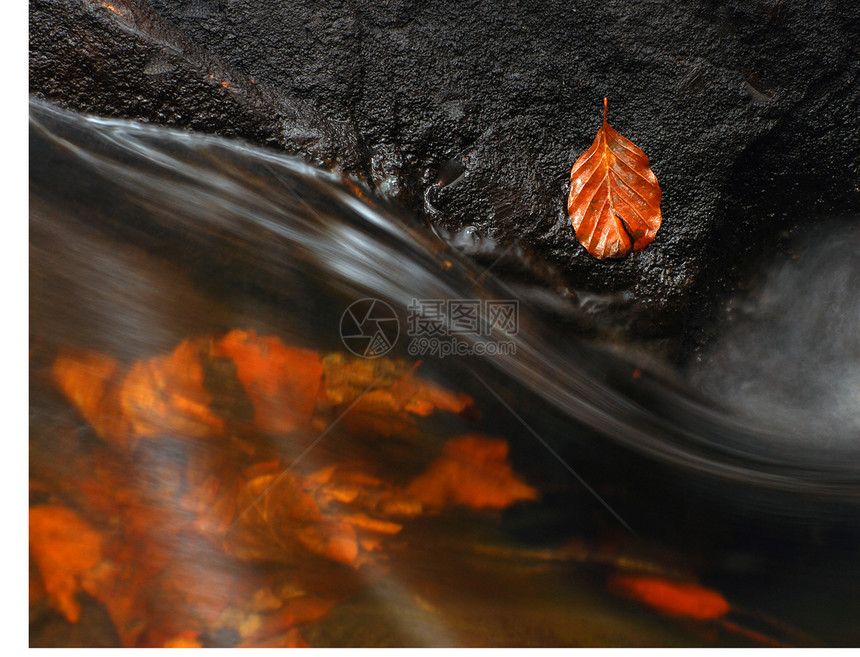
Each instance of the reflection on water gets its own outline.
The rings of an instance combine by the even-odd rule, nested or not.
[[[705,400],[672,371],[640,362],[634,354],[590,346],[522,302],[515,333],[495,324],[488,334],[458,336],[473,352],[504,341],[516,348],[492,356],[410,357],[405,338],[381,358],[362,359],[347,352],[340,336],[343,311],[359,298],[382,299],[395,310],[405,330],[412,300],[510,301],[517,298],[503,283],[338,179],[297,161],[243,145],[136,124],[75,116],[32,102],[30,131],[31,283],[31,643],[35,645],[798,645],[856,643],[859,461],[851,377],[818,377],[849,392],[803,417],[835,417],[833,440],[784,440],[791,411],[776,393],[734,417]],[[728,405],[737,370],[703,364],[694,375],[701,388]],[[758,347],[727,330],[710,363],[754,361]],[[856,326],[857,296],[842,297],[842,327]],[[832,273],[857,278],[846,263]]]

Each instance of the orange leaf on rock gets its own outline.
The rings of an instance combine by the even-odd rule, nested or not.
[[[308,422],[313,412],[323,373],[323,363],[316,351],[286,346],[277,337],[259,337],[255,332],[236,329],[230,332],[213,345],[212,355],[229,357],[236,363],[237,375],[254,407],[255,423],[258,429],[270,433],[287,433]]]
[[[661,190],[644,152],[610,126],[606,121],[607,99],[604,99],[604,119],[592,145],[574,164],[571,173],[571,189],[568,202],[568,210],[577,238],[592,255],[600,259],[625,257],[632,251],[640,251],[654,239],[662,220],[660,209]]]
[[[102,537],[72,510],[57,506],[38,506],[30,509],[29,516],[30,550],[42,576],[45,591],[53,604],[70,623],[78,622],[80,615],[80,609],[75,597],[86,574],[99,564],[102,551]]]
[[[467,435],[449,440],[445,445],[442,456],[408,486],[407,492],[419,500],[424,507],[440,509],[450,504],[466,506],[475,509],[503,509],[517,501],[537,499],[537,491],[525,483],[515,474],[507,461],[508,445],[504,440],[477,435]]]
[[[728,613],[730,606],[720,593],[691,582],[675,581],[652,576],[616,575],[610,579],[610,588],[639,601],[663,613],[672,616],[693,618],[699,620],[717,619]]]

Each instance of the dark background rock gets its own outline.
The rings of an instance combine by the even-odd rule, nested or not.
[[[655,1],[515,2],[375,2],[324,0],[273,3],[244,0],[30,0],[30,91],[72,109],[186,127],[266,144],[340,170],[428,221],[440,234],[504,274],[538,280],[566,293],[571,303],[593,311],[599,323],[633,340],[662,346],[667,355],[696,349],[716,299],[791,226],[828,214],[860,213],[858,11],[856,3],[818,0]],[[609,96],[609,122],[646,152],[663,190],[663,225],[654,242],[641,253],[621,261],[596,261],[577,243],[565,212],[571,164],[590,144],[600,123],[603,96]]]

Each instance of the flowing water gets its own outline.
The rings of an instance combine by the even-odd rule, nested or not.
[[[253,556],[220,540],[245,522],[241,514],[214,539],[183,526],[164,546],[154,591],[182,564],[182,615],[166,597],[140,586],[111,598],[89,584],[75,594],[80,617],[58,610],[56,593],[31,562],[31,643],[35,645],[163,645],[166,638],[220,646],[268,641],[263,590],[302,590],[302,595],[274,594],[273,608],[292,608],[284,600],[332,600],[330,610],[273,629],[313,645],[791,645],[857,644],[860,525],[860,273],[846,220],[834,220],[796,248],[801,257],[769,262],[753,290],[726,303],[726,318],[698,360],[683,372],[618,345],[589,345],[561,323],[421,225],[343,181],[294,159],[239,143],[134,123],[72,115],[33,100],[30,107],[30,467],[32,508],[68,507],[102,535],[114,568],[136,567],[148,557],[119,557],[108,549],[133,514],[91,501],[125,485],[114,476],[107,487],[94,473],[117,467],[129,481],[155,481],[161,513],[173,517],[162,488],[188,494],[192,462],[220,477],[239,459],[246,470],[272,460],[307,479],[330,465],[356,468],[376,489],[401,490],[444,455],[452,437],[475,434],[505,443],[511,472],[492,475],[536,492],[489,509],[451,498],[437,510],[406,519],[361,548],[366,560],[282,557],[290,541],[255,546]],[[124,371],[173,353],[184,340],[218,340],[236,329],[328,357],[348,354],[343,328],[344,311],[360,299],[380,300],[391,308],[401,330],[380,362],[416,363],[422,382],[472,399],[468,409],[374,416],[381,425],[346,421],[352,405],[296,430],[264,431],[257,429],[219,430],[218,441],[135,429],[136,441],[105,440],[104,415],[86,413],[86,389],[57,386],[58,360],[78,353]],[[444,357],[410,335],[438,302],[517,304],[516,323],[457,334],[462,352]],[[727,599],[731,610],[701,617],[619,592],[619,577],[694,583]],[[237,375],[207,371],[207,386],[221,380],[220,415],[241,417],[254,393],[223,385]],[[199,590],[230,590],[221,603],[199,603]],[[173,522],[156,514],[144,523],[151,534]],[[121,594],[148,611],[117,611]],[[163,618],[193,618],[191,633]],[[239,510],[255,507],[253,496]]]

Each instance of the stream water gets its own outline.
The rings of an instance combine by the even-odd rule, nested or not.
[[[333,605],[326,613],[287,625],[312,645],[857,645],[860,610],[860,458],[860,273],[844,221],[834,220],[796,248],[801,257],[766,264],[755,289],[730,302],[712,345],[684,372],[619,345],[591,345],[420,224],[336,177],[291,158],[243,144],[141,124],[73,115],[32,100],[30,107],[30,443],[31,506],[70,508],[104,536],[116,536],[129,516],[87,503],[95,471],[120,462],[129,481],[155,480],[158,487],[188,492],[190,463],[219,463],[213,474],[227,471],[234,452],[258,469],[263,454],[304,477],[347,463],[397,491],[443,456],[452,437],[476,434],[504,442],[513,477],[536,493],[489,510],[471,501],[409,519],[379,547],[361,547],[369,556],[365,565],[279,558],[277,541],[254,560],[184,529],[168,545],[171,562],[195,563],[194,590],[220,587],[224,569],[232,573],[229,591],[242,591],[241,579],[285,582]],[[113,443],[85,407],[86,393],[57,386],[57,361],[68,354],[99,354],[121,369],[174,352],[183,341],[245,331],[319,354],[347,354],[357,348],[343,322],[350,307],[397,324],[396,337],[382,325],[381,361],[417,363],[422,382],[472,399],[466,412],[412,413],[407,430],[341,421],[353,407],[298,430],[231,432],[236,448],[179,435]],[[31,645],[161,645],[178,632],[157,627],[174,609],[153,610],[155,594],[134,593],[148,601],[133,624],[93,587],[77,592],[78,622],[59,610],[44,573],[34,575],[31,557]],[[728,599],[730,611],[702,618],[618,593],[619,576],[693,582]],[[271,638],[247,628],[268,616],[240,601],[260,593],[234,593],[210,615],[200,612],[187,639],[200,645],[234,645]],[[508,311],[476,329],[429,335],[441,306],[449,313],[493,306]],[[238,390],[220,405],[234,413],[249,400]],[[191,591],[183,599],[187,616],[203,608]],[[443,355],[441,345],[460,344],[458,355]],[[225,608],[247,615],[232,625]],[[147,531],[171,524],[155,518]],[[207,450],[229,455],[213,461]],[[353,304],[366,298],[386,305]]]

